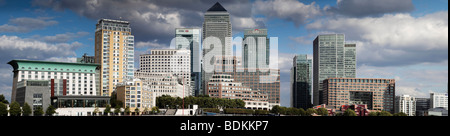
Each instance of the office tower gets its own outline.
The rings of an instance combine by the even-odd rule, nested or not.
[[[190,56],[190,51],[188,50],[163,49],[161,50],[151,50],[151,54],[144,54],[140,55],[140,68],[139,72],[152,74],[153,73],[166,73],[174,76],[178,78],[180,84],[185,85],[185,88],[189,88],[189,92],[184,92],[189,95],[195,95],[192,90],[190,85],[191,77],[190,71],[191,65]]]
[[[291,70],[291,107],[307,109],[312,107],[311,98],[311,73],[310,68],[312,65],[312,60],[307,58],[307,55],[296,55],[293,60],[293,67]]]
[[[408,115],[409,116],[416,116],[416,101],[415,97],[414,97],[407,95],[403,95],[401,96],[396,96],[395,101],[395,113],[399,113],[402,112]]]
[[[263,94],[258,90],[254,90],[250,88],[245,86],[241,83],[239,82],[235,82],[232,76],[233,75],[221,74],[214,74],[212,78],[210,80],[207,85],[207,94],[211,97],[217,98],[234,99],[239,99],[244,101],[245,102],[245,106],[244,107],[248,109],[253,109],[266,110],[270,109],[267,94]]]
[[[203,29],[203,38],[202,42],[206,38],[211,37],[215,37],[219,38],[222,44],[222,52],[218,52],[219,55],[232,55],[231,52],[225,52],[225,50],[231,51],[232,50],[231,45],[231,41],[226,42],[226,37],[232,37],[232,26],[230,20],[230,15],[227,11],[221,4],[217,2],[216,4],[209,9],[207,11],[204,16]],[[204,51],[204,53],[208,53],[210,49]],[[230,44],[225,44],[228,42]]]
[[[110,96],[112,92],[116,89],[116,84],[128,80],[132,80],[134,75],[134,37],[131,33],[130,23],[127,21],[116,20],[106,19],[100,19],[96,25],[95,40],[95,63],[102,65],[100,70],[101,96]]]
[[[345,52],[344,50],[345,55],[344,59],[345,77],[356,77],[356,44],[345,44],[344,48]]]
[[[212,45],[207,49],[204,44],[202,54],[204,59],[207,53],[210,54],[222,56],[225,55],[232,55],[231,38],[227,39],[225,37],[232,37],[232,26],[230,21],[230,15],[227,11],[221,4],[217,2],[217,3],[207,10],[204,16],[204,19],[202,32],[202,40],[205,44],[205,39],[209,37],[215,37],[219,39],[221,43],[222,47],[221,52],[217,51],[218,52],[210,52],[216,45]],[[213,72],[207,72],[202,68],[202,77],[201,94],[205,94],[205,87],[206,87],[205,83],[209,81],[212,76]],[[213,59],[209,62],[204,62],[203,60],[203,65],[207,65],[204,63],[212,64]]]
[[[242,49],[243,47],[242,52],[243,64],[244,68],[268,68],[269,64],[270,52],[270,43],[269,38],[267,38],[268,33],[266,29],[245,29],[244,32],[244,39]]]
[[[254,90],[259,90],[262,94],[266,94],[268,97],[270,110],[274,105],[280,105],[280,74],[279,69],[276,69],[277,72],[274,74],[269,71],[273,70],[275,69],[258,69],[254,72],[242,72],[249,70],[246,68],[242,68],[241,58],[233,56],[225,56],[221,57],[216,57],[214,60],[214,70],[215,68],[214,74],[231,75],[235,82],[243,83],[243,86],[249,87]],[[226,68],[230,69],[229,71],[225,70]]]
[[[178,49],[183,49],[190,50],[190,57],[191,61],[190,66],[191,79],[190,84],[191,86],[194,90],[195,96],[198,96],[200,92],[201,84],[201,68],[200,39],[200,29],[182,28],[177,28],[175,32],[176,36],[175,43],[176,41],[175,48]]]
[[[323,94],[323,81],[328,78],[336,77],[341,78],[355,78],[356,74],[356,49],[355,51],[356,46],[353,44],[345,44],[345,38],[344,34],[329,34],[325,35],[321,35],[317,36],[313,43],[313,66],[313,105],[318,105],[324,103]]]
[[[429,108],[430,110],[430,98],[416,98],[416,116],[425,116],[425,114],[428,110]]]
[[[386,111],[394,113],[395,83],[395,79],[383,79],[361,78],[329,78],[323,81],[324,95],[324,104],[328,105],[327,107],[333,108],[337,110],[343,105],[367,105],[368,110]]]
[[[448,108],[448,94],[446,93],[430,93],[430,108],[436,108],[440,107],[444,108]]]

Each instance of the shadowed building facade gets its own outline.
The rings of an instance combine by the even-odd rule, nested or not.
[[[307,55],[296,55],[293,60],[293,67],[291,70],[291,106],[296,108],[300,108],[307,109],[312,107],[311,98],[311,74],[312,60],[307,58]]]

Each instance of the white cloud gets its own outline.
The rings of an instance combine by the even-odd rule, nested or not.
[[[167,48],[167,45],[163,44],[159,44],[158,41],[159,40],[154,40],[152,41],[148,41],[144,42],[140,41],[136,43],[136,47],[139,48],[149,48],[160,49]]]
[[[53,36],[44,36],[42,37],[38,35],[33,36],[32,38],[38,40],[45,42],[52,43],[63,43],[68,42],[75,39],[76,38],[83,37],[89,34],[90,33],[86,32],[80,31],[81,32],[73,33],[69,32],[62,34],[57,34]]]
[[[74,50],[82,45],[81,43],[77,42],[70,43],[65,43],[51,44],[39,41],[32,39],[25,39],[15,36],[10,36],[2,35],[0,38],[0,49],[1,49],[0,53],[4,56],[1,60],[10,59],[10,58],[19,59],[44,59],[49,58],[55,56],[76,56]]]
[[[46,61],[61,62],[65,62],[74,63],[78,60],[77,59],[76,57],[52,57],[44,60]]]
[[[348,16],[358,17],[371,16],[381,15],[387,13],[399,13],[410,12],[414,10],[414,6],[412,2],[412,0],[338,0],[336,5],[338,6],[334,7],[327,7],[326,10],[330,12]]]
[[[41,17],[35,18],[22,17],[20,18],[13,18],[8,21],[8,24],[0,25],[0,32],[17,32],[24,33],[39,29],[43,29],[43,28],[57,24],[58,22],[53,20],[49,20],[52,18],[45,18]]]
[[[268,17],[274,17],[294,22],[296,26],[307,23],[308,20],[312,19],[321,14],[321,11],[318,5],[317,7],[314,2],[308,5],[298,1],[294,0],[269,0],[265,1],[259,0],[254,2],[253,8],[254,8],[253,14],[262,14]]]
[[[245,29],[252,29],[261,28],[265,28],[265,22],[264,18],[245,17],[239,17],[231,15],[231,17],[230,15],[233,31],[233,33],[240,32],[241,32]]]
[[[351,41],[357,44],[357,53],[365,55],[358,55],[358,63],[362,64],[382,66],[383,65],[409,65],[427,62],[441,62],[448,59],[448,11],[443,12],[438,12],[419,17],[414,17],[409,14],[387,14],[381,17],[349,18],[321,19],[307,25],[307,29],[332,32],[337,33],[345,33],[347,41]]]
[[[425,91],[418,89],[420,88],[408,87],[397,87],[396,90],[396,96],[404,95],[408,95],[418,98],[429,98],[429,93],[431,92],[423,92]]]

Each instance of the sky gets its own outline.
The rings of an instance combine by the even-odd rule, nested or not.
[[[103,18],[128,20],[131,24],[132,33],[135,37],[135,57],[154,49],[169,48],[170,41],[174,36],[175,28],[201,28],[205,11],[217,2],[221,3],[230,14],[234,37],[243,36],[243,29],[268,28],[268,37],[278,37],[278,64],[281,74],[281,106],[290,106],[289,77],[293,56],[297,54],[307,54],[312,58],[312,43],[316,36],[320,34],[340,33],[345,34],[346,43],[355,43],[357,47],[357,78],[385,78],[396,79],[396,95],[406,94],[423,98],[429,97],[430,92],[447,92],[448,78],[448,0],[315,0],[161,0],[21,0],[0,0],[0,92],[10,101],[13,72],[12,67],[6,63],[14,59],[20,59],[73,62],[84,54],[94,55],[94,41],[95,25],[99,19]]]

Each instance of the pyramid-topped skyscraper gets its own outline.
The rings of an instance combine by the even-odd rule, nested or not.
[[[222,47],[222,51],[210,52],[212,48],[213,50],[214,46],[212,44],[211,48],[205,49],[205,47],[203,47],[203,58],[205,58],[205,54],[209,53],[209,54],[220,55],[232,55],[231,40],[230,38],[229,41],[225,41],[227,36],[228,37],[232,37],[232,27],[230,19],[230,15],[224,7],[218,2],[217,3],[207,10],[204,16],[203,30],[202,37],[202,41],[204,42],[206,38],[211,37],[216,37],[221,40]],[[212,76],[213,73],[209,73],[204,71],[203,66],[202,68],[202,83],[201,94],[204,94],[204,91],[206,86],[205,81],[209,81],[209,80]],[[212,64],[212,62],[203,62],[204,64],[208,63]],[[211,61],[213,60],[215,59],[211,59]]]
[[[221,12],[222,11],[227,12],[227,11],[218,1],[216,4],[206,11],[211,12]]]

